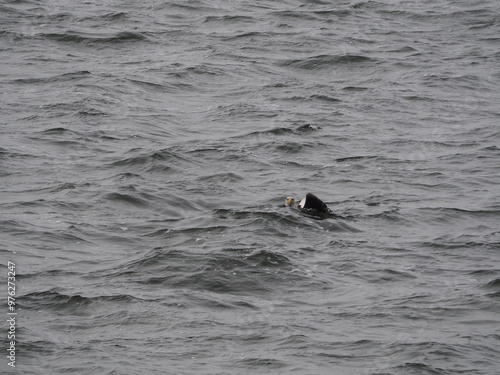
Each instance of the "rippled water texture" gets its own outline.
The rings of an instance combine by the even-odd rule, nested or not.
[[[0,3],[1,99],[0,157],[1,263],[15,262],[17,274],[17,368],[9,368],[3,355],[0,372],[27,374],[338,374],[361,375],[454,374],[497,375],[500,367],[500,187],[500,88],[500,4],[497,0],[377,1],[124,1],[10,0]],[[322,221],[284,206],[285,196],[301,197],[311,191],[326,202],[335,215]]]

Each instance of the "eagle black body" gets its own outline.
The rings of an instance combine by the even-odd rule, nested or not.
[[[307,193],[305,198],[302,200],[298,206],[298,208],[308,213],[318,213],[323,215],[332,213],[331,212],[327,205],[315,195],[311,193]]]

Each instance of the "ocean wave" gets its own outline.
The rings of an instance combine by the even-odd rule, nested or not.
[[[311,70],[319,70],[329,68],[333,68],[337,66],[346,64],[351,67],[355,67],[355,64],[372,63],[376,62],[376,60],[362,55],[319,55],[297,60],[287,60],[283,61],[280,65],[294,68],[298,69]]]
[[[94,307],[98,306],[102,303],[106,303],[115,304],[113,303],[125,304],[139,300],[138,298],[123,294],[119,295],[99,296],[83,296],[79,294],[67,294],[54,291],[45,291],[41,292],[33,292],[22,296],[22,306],[27,309],[42,305],[43,305],[46,310],[55,312],[59,314],[72,314],[76,316],[88,315],[94,312]]]
[[[1,258],[16,265],[20,370],[29,373],[126,373],[139,368],[144,375],[169,371],[176,374],[236,372],[397,374],[410,373],[471,373],[497,375],[498,342],[499,278],[498,119],[498,3],[493,0],[462,2],[355,1],[351,2],[301,1],[243,3],[214,0],[113,3],[112,2],[12,1],[0,5],[0,40],[3,60],[0,151]],[[321,220],[284,205],[285,196],[303,197],[309,191],[321,197],[335,214]]]
[[[63,43],[74,44],[82,44],[91,46],[96,45],[103,45],[108,44],[112,45],[120,43],[142,42],[148,40],[148,37],[143,33],[127,31],[118,32],[110,35],[102,34],[78,32],[72,30],[62,33],[44,33],[38,34],[38,37]]]

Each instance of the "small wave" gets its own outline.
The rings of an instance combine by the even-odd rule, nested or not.
[[[217,182],[218,183],[232,183],[242,181],[245,179],[244,177],[232,172],[225,172],[221,173],[218,173],[206,176],[203,176],[197,179],[197,181],[205,183]]]
[[[127,281],[150,285],[159,285],[175,289],[184,289],[246,295],[260,295],[270,292],[281,285],[285,288],[289,283],[307,279],[310,283],[310,276],[305,273],[295,272],[298,267],[292,260],[281,252],[268,249],[256,249],[246,248],[234,249],[213,253],[195,253],[187,251],[180,251],[163,248],[157,248],[140,257],[106,271],[99,271],[91,277],[103,276],[111,278],[116,282],[125,277]]]
[[[190,163],[190,161],[173,150],[164,150],[152,151],[140,149],[132,149],[127,152],[127,154],[132,154],[131,156],[127,156],[119,160],[112,162],[110,166],[117,167],[134,167],[142,169],[147,172],[169,173],[175,171],[181,164],[186,162]]]
[[[302,135],[317,131],[321,129],[321,127],[309,124],[305,124],[295,127],[278,127],[267,130],[259,131],[255,131],[245,134],[234,137],[233,138],[259,137],[274,136],[297,135]]]
[[[114,192],[113,193],[109,193],[105,194],[102,198],[104,200],[110,201],[113,203],[120,203],[137,207],[146,207],[148,206],[148,202],[132,194],[126,194]]]
[[[239,40],[247,38],[262,38],[268,36],[268,37],[273,35],[267,32],[257,32],[253,31],[251,32],[246,32],[242,33],[232,36],[227,37],[223,40],[229,41],[234,40],[240,41]]]
[[[259,357],[259,358],[253,357],[255,358],[246,358],[238,360],[235,365],[237,367],[241,367],[254,370],[259,372],[262,371],[269,372],[267,371],[282,369],[286,368],[290,366],[288,362],[285,362],[278,359],[272,358]]]
[[[19,84],[27,84],[31,85],[36,84],[43,84],[57,82],[62,82],[69,81],[73,82],[80,79],[88,77],[91,73],[85,69],[81,71],[71,72],[47,77],[35,78],[21,78],[13,80],[12,83]]]
[[[129,82],[135,86],[137,86],[142,90],[148,91],[156,95],[159,93],[171,92],[172,93],[182,91],[191,92],[196,91],[196,86],[183,82],[167,82],[159,83],[134,79],[128,79]]]
[[[267,135],[265,134],[274,135],[280,135],[293,134],[294,132],[294,130],[290,128],[284,127],[278,127],[280,128],[275,128],[268,130],[253,132],[249,134],[252,135]]]
[[[116,33],[112,35],[106,36],[102,34],[92,34],[69,31],[64,33],[45,33],[39,34],[39,37],[63,43],[82,44],[90,45],[101,44],[112,44],[145,41],[149,39],[144,34],[137,32],[125,31]]]
[[[343,88],[343,90],[348,91],[356,92],[357,91],[364,91],[368,90],[368,87],[356,86],[347,86]]]
[[[80,19],[81,22],[90,21],[95,21],[99,22],[106,21],[127,21],[129,18],[129,14],[125,12],[112,12],[101,15],[89,17],[85,17]]]
[[[241,220],[248,220],[244,227],[253,227],[261,233],[266,233],[275,237],[293,237],[293,233],[291,233],[290,228],[309,228],[312,230],[324,230],[334,232],[359,232],[360,230],[344,222],[344,219],[333,214],[331,218],[319,217],[302,213],[297,210],[292,210],[283,206],[283,210],[279,210],[273,209],[266,211],[256,209],[238,210],[216,209],[213,214],[220,219]]]
[[[58,127],[54,128],[50,128],[39,133],[41,134],[46,135],[60,135],[71,132],[72,131],[68,129],[63,127]]]
[[[490,291],[487,295],[488,297],[495,298],[500,298],[500,278],[496,278],[496,279],[490,281],[485,284],[484,287],[485,288]]]
[[[86,118],[84,117],[103,116],[107,116],[108,114],[107,112],[101,111],[95,108],[87,108],[77,111],[74,115],[75,117]]]
[[[265,293],[269,291],[269,288],[264,286],[263,282],[252,273],[245,271],[249,263],[234,254],[230,256],[221,254],[212,254],[208,255],[188,256],[191,261],[187,264],[174,263],[174,259],[170,259],[170,265],[155,265],[156,273],[146,272],[150,276],[144,277],[140,277],[139,283],[154,285],[160,284],[174,288],[184,288],[196,290],[203,290],[218,293],[233,293],[242,294]],[[144,269],[136,276],[140,276],[145,270]]]
[[[491,281],[486,284],[485,285],[486,288],[492,288],[499,289],[500,291],[500,278],[497,278]]]
[[[500,217],[500,210],[471,210],[453,207],[424,207],[417,210],[422,217],[428,217],[428,220],[432,220],[440,222],[449,222],[459,220],[457,219],[469,218],[477,220],[481,222],[480,220],[491,219],[495,219]]]
[[[372,218],[382,219],[391,223],[397,223],[401,224],[404,223],[408,223],[412,224],[412,221],[406,216],[402,213],[400,211],[397,207],[392,209],[387,209],[381,212],[380,212],[366,216]]]
[[[379,156],[373,156],[367,155],[369,156],[354,156],[339,158],[338,158],[334,160],[339,163],[350,162],[355,162],[365,160],[381,159],[380,158]]]
[[[11,152],[10,152],[6,149],[2,147],[0,147],[0,156],[1,158],[5,158],[11,154]]]
[[[290,18],[294,19],[296,18],[302,20],[309,20],[314,21],[320,19],[312,12],[305,11],[283,10],[279,10],[281,11],[277,11],[273,12],[274,15],[279,17],[280,18]]]
[[[213,109],[211,114],[215,119],[224,118],[224,119],[243,116],[247,116],[251,118],[273,118],[278,116],[277,112],[273,110],[267,110],[253,104],[246,102],[240,102],[232,104],[226,104],[220,105]]]
[[[400,370],[402,374],[403,373],[410,373],[423,374],[444,375],[448,373],[439,367],[435,367],[429,364],[418,362],[406,362],[405,364],[397,366],[398,373]],[[441,357],[445,356],[445,353],[436,353]],[[417,348],[414,349],[417,350]]]
[[[342,101],[339,99],[335,98],[331,96],[325,95],[313,94],[315,95],[311,95],[310,99],[324,101],[330,103],[336,103]]]
[[[226,24],[235,23],[240,23],[244,22],[251,23],[255,21],[256,20],[252,17],[248,16],[234,15],[226,15],[222,16],[207,16],[204,21],[204,23],[228,23]]]
[[[293,154],[300,153],[305,147],[303,143],[291,142],[287,142],[287,143],[275,146],[277,151],[282,152],[288,153],[289,154]]]
[[[350,65],[361,63],[372,62],[377,61],[373,59],[362,55],[320,55],[298,60],[286,60],[280,64],[283,66],[287,66],[299,69],[310,70],[319,70],[345,64]]]
[[[264,250],[262,250],[257,252],[246,257],[245,259],[252,262],[257,262],[256,265],[263,267],[280,267],[292,265],[291,264],[290,260],[285,256],[281,254]]]
[[[321,127],[315,125],[307,124],[303,124],[305,125],[298,126],[294,131],[299,135],[317,131],[321,129]]]
[[[80,316],[90,314],[92,312],[87,309],[92,305],[104,302],[115,303],[127,303],[138,300],[137,298],[127,295],[122,294],[118,295],[86,297],[79,294],[72,295],[68,294],[60,293],[56,291],[45,291],[43,292],[35,292],[22,296],[20,304],[23,307],[37,310],[42,306],[48,310],[52,310],[58,313],[68,313]]]
[[[393,269],[386,268],[386,269],[370,271],[364,271],[359,273],[359,276],[364,279],[371,283],[378,283],[395,282],[404,281],[417,278],[418,277],[409,272]]]
[[[68,183],[62,183],[55,187],[50,190],[51,193],[55,193],[66,190],[71,190],[76,189],[76,185],[72,183]]]
[[[216,65],[208,64],[204,63],[206,64],[199,64],[186,68],[186,72],[189,73],[197,75],[219,76],[223,76],[223,75],[227,74],[225,70],[220,67]],[[193,87],[191,88],[194,90],[197,88]]]

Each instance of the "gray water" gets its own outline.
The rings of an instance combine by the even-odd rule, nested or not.
[[[16,369],[6,365],[7,325],[3,324],[1,372],[24,374],[402,374],[499,374],[500,350],[500,4],[497,0],[375,1],[132,1],[6,0],[0,4],[0,92],[1,260],[16,264]],[[336,215],[321,221],[284,206],[285,196],[300,198],[308,192],[316,193]],[[6,300],[7,268],[2,267],[2,294]]]

